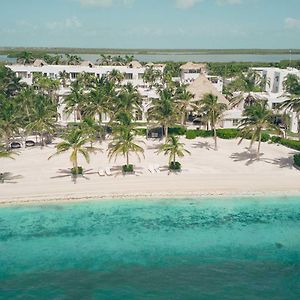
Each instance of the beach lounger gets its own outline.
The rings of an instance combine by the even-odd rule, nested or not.
[[[160,173],[160,168],[158,164],[156,164],[152,167],[154,167],[154,170],[158,173]]]
[[[103,169],[98,169],[98,175],[102,177],[105,176],[105,173]]]
[[[105,169],[105,172],[107,176],[112,176],[113,175],[110,168],[109,167]]]
[[[149,172],[153,174],[156,173],[155,169],[154,169],[153,165],[149,165],[148,168]]]

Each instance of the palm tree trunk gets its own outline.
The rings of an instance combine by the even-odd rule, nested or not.
[[[260,157],[260,151],[261,143],[261,139],[262,135],[260,130],[259,135],[258,145],[257,154],[257,159],[261,158]]]
[[[176,158],[176,154],[174,152],[173,157],[173,161],[175,167]]]
[[[168,126],[165,125],[164,128],[165,139],[167,142],[168,134]]]
[[[215,151],[219,150],[218,149],[217,142],[217,134],[215,126],[213,126],[214,138],[215,147]]]
[[[181,121],[181,125],[185,125],[186,115],[186,114],[184,111],[182,114]]]
[[[129,152],[127,152],[126,155],[126,162],[128,168],[129,165]]]

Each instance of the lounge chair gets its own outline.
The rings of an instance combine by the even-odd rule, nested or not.
[[[154,170],[158,173],[160,173],[160,168],[158,164],[156,164],[152,167],[154,167]]]
[[[108,176],[112,176],[113,175],[110,168],[108,166],[105,170],[106,175]]]
[[[105,173],[103,169],[98,169],[98,175],[102,177],[105,176]]]
[[[154,169],[153,165],[149,165],[148,168],[149,172],[153,174],[156,173],[155,169]]]

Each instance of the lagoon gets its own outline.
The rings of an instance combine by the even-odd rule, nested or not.
[[[209,198],[106,200],[64,204],[0,207],[0,299],[290,299],[300,299],[300,197],[236,197],[229,198]]]

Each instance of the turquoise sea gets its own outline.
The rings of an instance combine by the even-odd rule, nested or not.
[[[0,207],[0,299],[231,299],[278,299],[300,300],[300,197],[259,198],[255,197],[234,197],[236,198],[129,200],[110,200],[68,204],[64,204]]]

